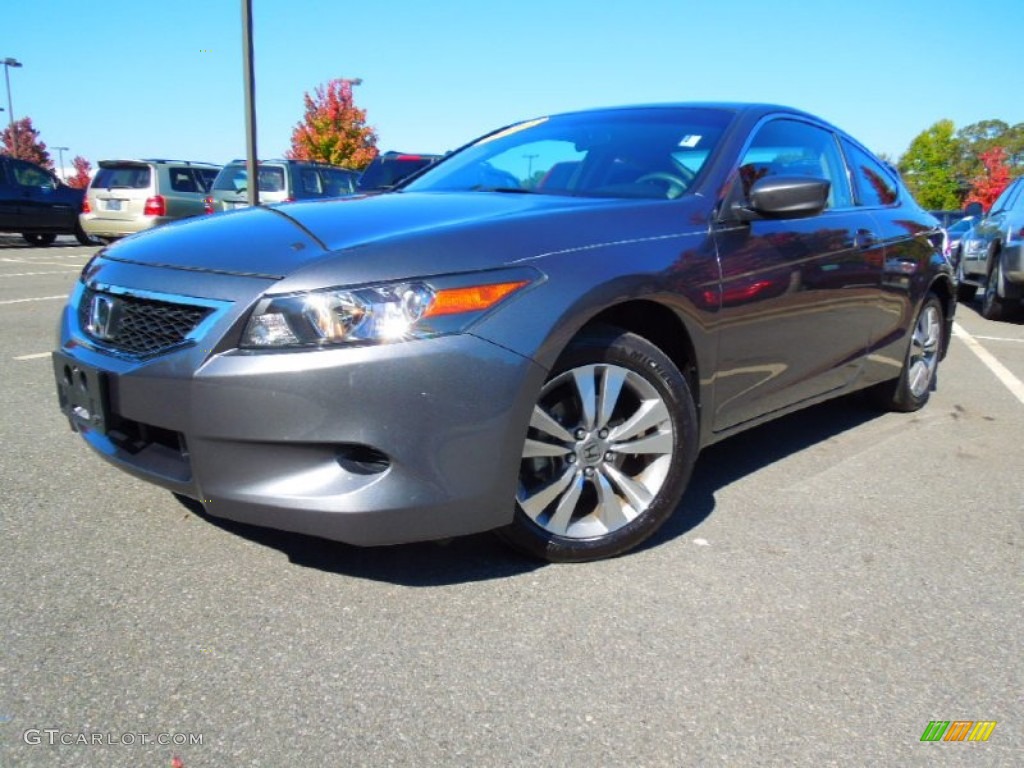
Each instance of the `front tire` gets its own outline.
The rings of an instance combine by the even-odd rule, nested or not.
[[[886,410],[909,412],[918,410],[926,404],[936,384],[938,366],[944,344],[944,313],[942,303],[936,295],[930,293],[922,305],[914,325],[909,346],[900,376],[893,380],[876,386],[871,392],[877,405]]]
[[[56,239],[56,235],[51,233],[23,233],[22,235],[23,239],[31,245],[38,247],[45,247],[51,245]]]
[[[513,523],[498,533],[515,547],[536,558],[553,562],[580,562],[615,556],[630,550],[654,533],[675,510],[686,488],[697,453],[697,419],[693,398],[686,380],[669,357],[642,337],[617,329],[605,328],[581,335],[566,348],[540,392],[523,449]]]

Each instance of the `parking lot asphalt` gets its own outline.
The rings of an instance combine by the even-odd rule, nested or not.
[[[0,236],[0,382],[3,388],[0,518],[3,522],[0,617],[0,766],[160,766],[179,755],[185,766],[346,766],[1019,765],[1024,751],[1024,479],[1021,442],[1024,423],[1024,324],[986,322],[971,304],[958,308],[957,331],[929,406],[915,414],[877,414],[852,397],[785,418],[704,451],[681,510],[651,544],[626,557],[592,564],[541,566],[513,555],[488,536],[368,550],[228,523],[194,513],[162,491],[117,472],[92,455],[57,410],[49,358],[61,302],[92,252],[68,237],[43,250]],[[921,742],[932,720],[997,721],[988,742]]]

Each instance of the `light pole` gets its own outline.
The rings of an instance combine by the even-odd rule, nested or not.
[[[241,0],[243,44],[243,78],[245,101],[245,114],[247,161],[247,198],[250,206],[259,205],[259,182],[255,101],[255,88],[252,19],[252,0]]]
[[[59,161],[60,175],[62,180],[66,182],[66,175],[64,171],[63,160],[63,151],[69,151],[69,147],[62,146],[60,147],[54,147],[53,149],[57,151],[59,156]]]
[[[17,157],[17,145],[14,122],[14,118],[9,77],[9,69],[12,67],[19,68],[23,65],[12,57],[6,57],[3,62],[4,66],[8,103],[10,140],[11,146],[9,147],[12,157]]]

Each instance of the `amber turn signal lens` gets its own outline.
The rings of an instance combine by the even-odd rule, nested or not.
[[[526,285],[528,281],[518,281],[451,289],[438,290],[424,317],[430,317],[479,311],[487,309],[518,289]]]

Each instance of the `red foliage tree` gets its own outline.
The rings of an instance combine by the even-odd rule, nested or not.
[[[53,169],[52,160],[46,148],[46,144],[39,140],[39,131],[34,128],[30,116],[13,122],[14,136],[11,135],[11,126],[7,123],[0,134],[0,142],[3,146],[3,153],[17,158],[34,162],[48,169]]]
[[[982,172],[971,181],[971,189],[965,202],[979,202],[987,212],[992,204],[1008,185],[1010,181],[1010,171],[1005,150],[1002,146],[997,146],[980,154],[979,158],[983,166]]]
[[[67,185],[74,188],[83,189],[87,187],[91,178],[91,165],[88,160],[81,156],[75,156],[72,163],[76,173],[67,180]]]
[[[291,149],[286,155],[292,159],[317,161],[359,170],[365,168],[377,155],[375,130],[365,124],[366,111],[355,106],[352,91],[353,81],[348,79],[332,79],[325,84],[317,87],[312,98],[308,92],[304,94],[305,112],[303,120],[297,124],[292,134]]]

